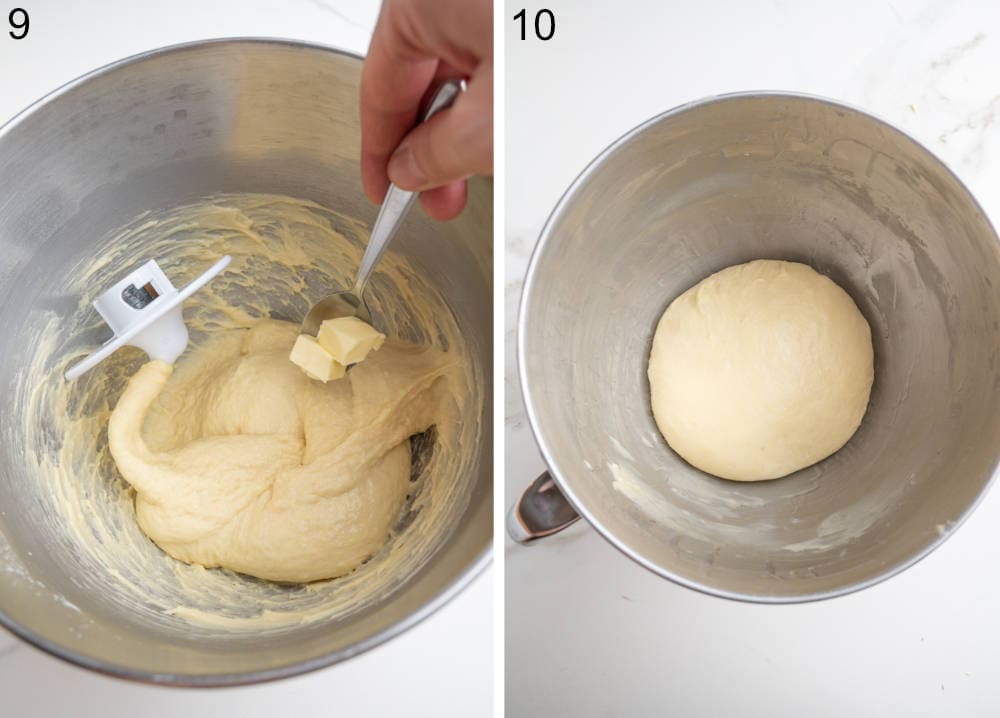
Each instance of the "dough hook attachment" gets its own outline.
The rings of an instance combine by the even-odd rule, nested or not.
[[[122,346],[129,345],[142,349],[151,358],[173,363],[186,348],[189,336],[182,314],[182,303],[229,265],[232,256],[226,254],[196,279],[181,290],[177,290],[155,260],[150,260],[132,271],[93,302],[93,306],[113,332],[113,336],[98,349],[66,371],[66,380],[74,380],[101,362]]]

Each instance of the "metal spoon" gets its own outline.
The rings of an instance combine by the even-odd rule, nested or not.
[[[417,192],[405,191],[390,183],[388,190],[380,210],[359,267],[356,279],[352,289],[331,294],[312,306],[301,325],[300,332],[314,336],[318,333],[321,323],[327,319],[349,316],[354,316],[372,325],[371,313],[363,297],[364,289],[375,266],[396,234],[410,208],[418,196]],[[447,80],[437,89],[420,120],[424,122],[451,105],[464,87],[464,81]]]

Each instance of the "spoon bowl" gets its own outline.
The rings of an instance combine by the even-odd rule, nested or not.
[[[374,326],[370,310],[361,295],[351,290],[345,290],[327,296],[312,306],[302,323],[300,333],[308,334],[314,336],[318,334],[322,322],[328,319],[350,316],[354,316],[369,324]]]

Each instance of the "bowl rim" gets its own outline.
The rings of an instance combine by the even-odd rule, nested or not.
[[[915,565],[949,539],[980,504],[1000,474],[1000,451],[996,456],[992,471],[966,509],[928,544],[905,560],[868,578],[825,591],[796,595],[779,595],[725,590],[663,568],[627,544],[597,519],[564,477],[561,464],[548,441],[536,408],[536,395],[545,393],[543,387],[533,390],[528,374],[525,344],[527,313],[537,281],[537,274],[545,246],[553,234],[555,225],[563,218],[584,183],[616,152],[637,137],[661,122],[696,109],[733,100],[764,99],[806,100],[860,115],[913,144],[953,179],[982,217],[995,243],[1000,243],[996,229],[974,194],[952,169],[925,145],[892,123],[863,108],[838,100],[810,93],[778,90],[748,90],[711,95],[675,106],[638,124],[615,139],[581,170],[560,197],[544,224],[533,249],[524,280],[518,311],[516,332],[518,377],[531,430],[547,468],[562,493],[576,511],[590,523],[604,539],[626,556],[650,571],[677,584],[707,595],[740,602],[783,605],[813,602],[844,596],[878,584]]]
[[[0,608],[0,625],[19,638],[61,660],[112,677],[142,683],[190,688],[239,686],[262,683],[300,675],[333,665],[366,652],[409,630],[435,613],[471,584],[492,562],[494,538],[457,574],[435,595],[414,611],[372,635],[354,644],[327,654],[273,668],[232,673],[211,674],[161,673],[138,669],[96,658],[45,638],[17,622]],[[335,54],[360,61],[364,61],[364,55],[332,45],[309,41],[277,37],[233,36],[183,42],[141,52],[113,61],[74,78],[42,96],[14,115],[0,127],[0,140],[44,106],[90,81],[150,58],[227,45],[281,46],[314,52]]]

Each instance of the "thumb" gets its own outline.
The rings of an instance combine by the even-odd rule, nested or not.
[[[463,179],[473,174],[492,174],[492,98],[491,83],[483,82],[483,78],[475,78],[468,84],[468,90],[460,95],[452,106],[419,125],[406,135],[388,162],[387,172],[390,180],[405,190],[422,191]]]

